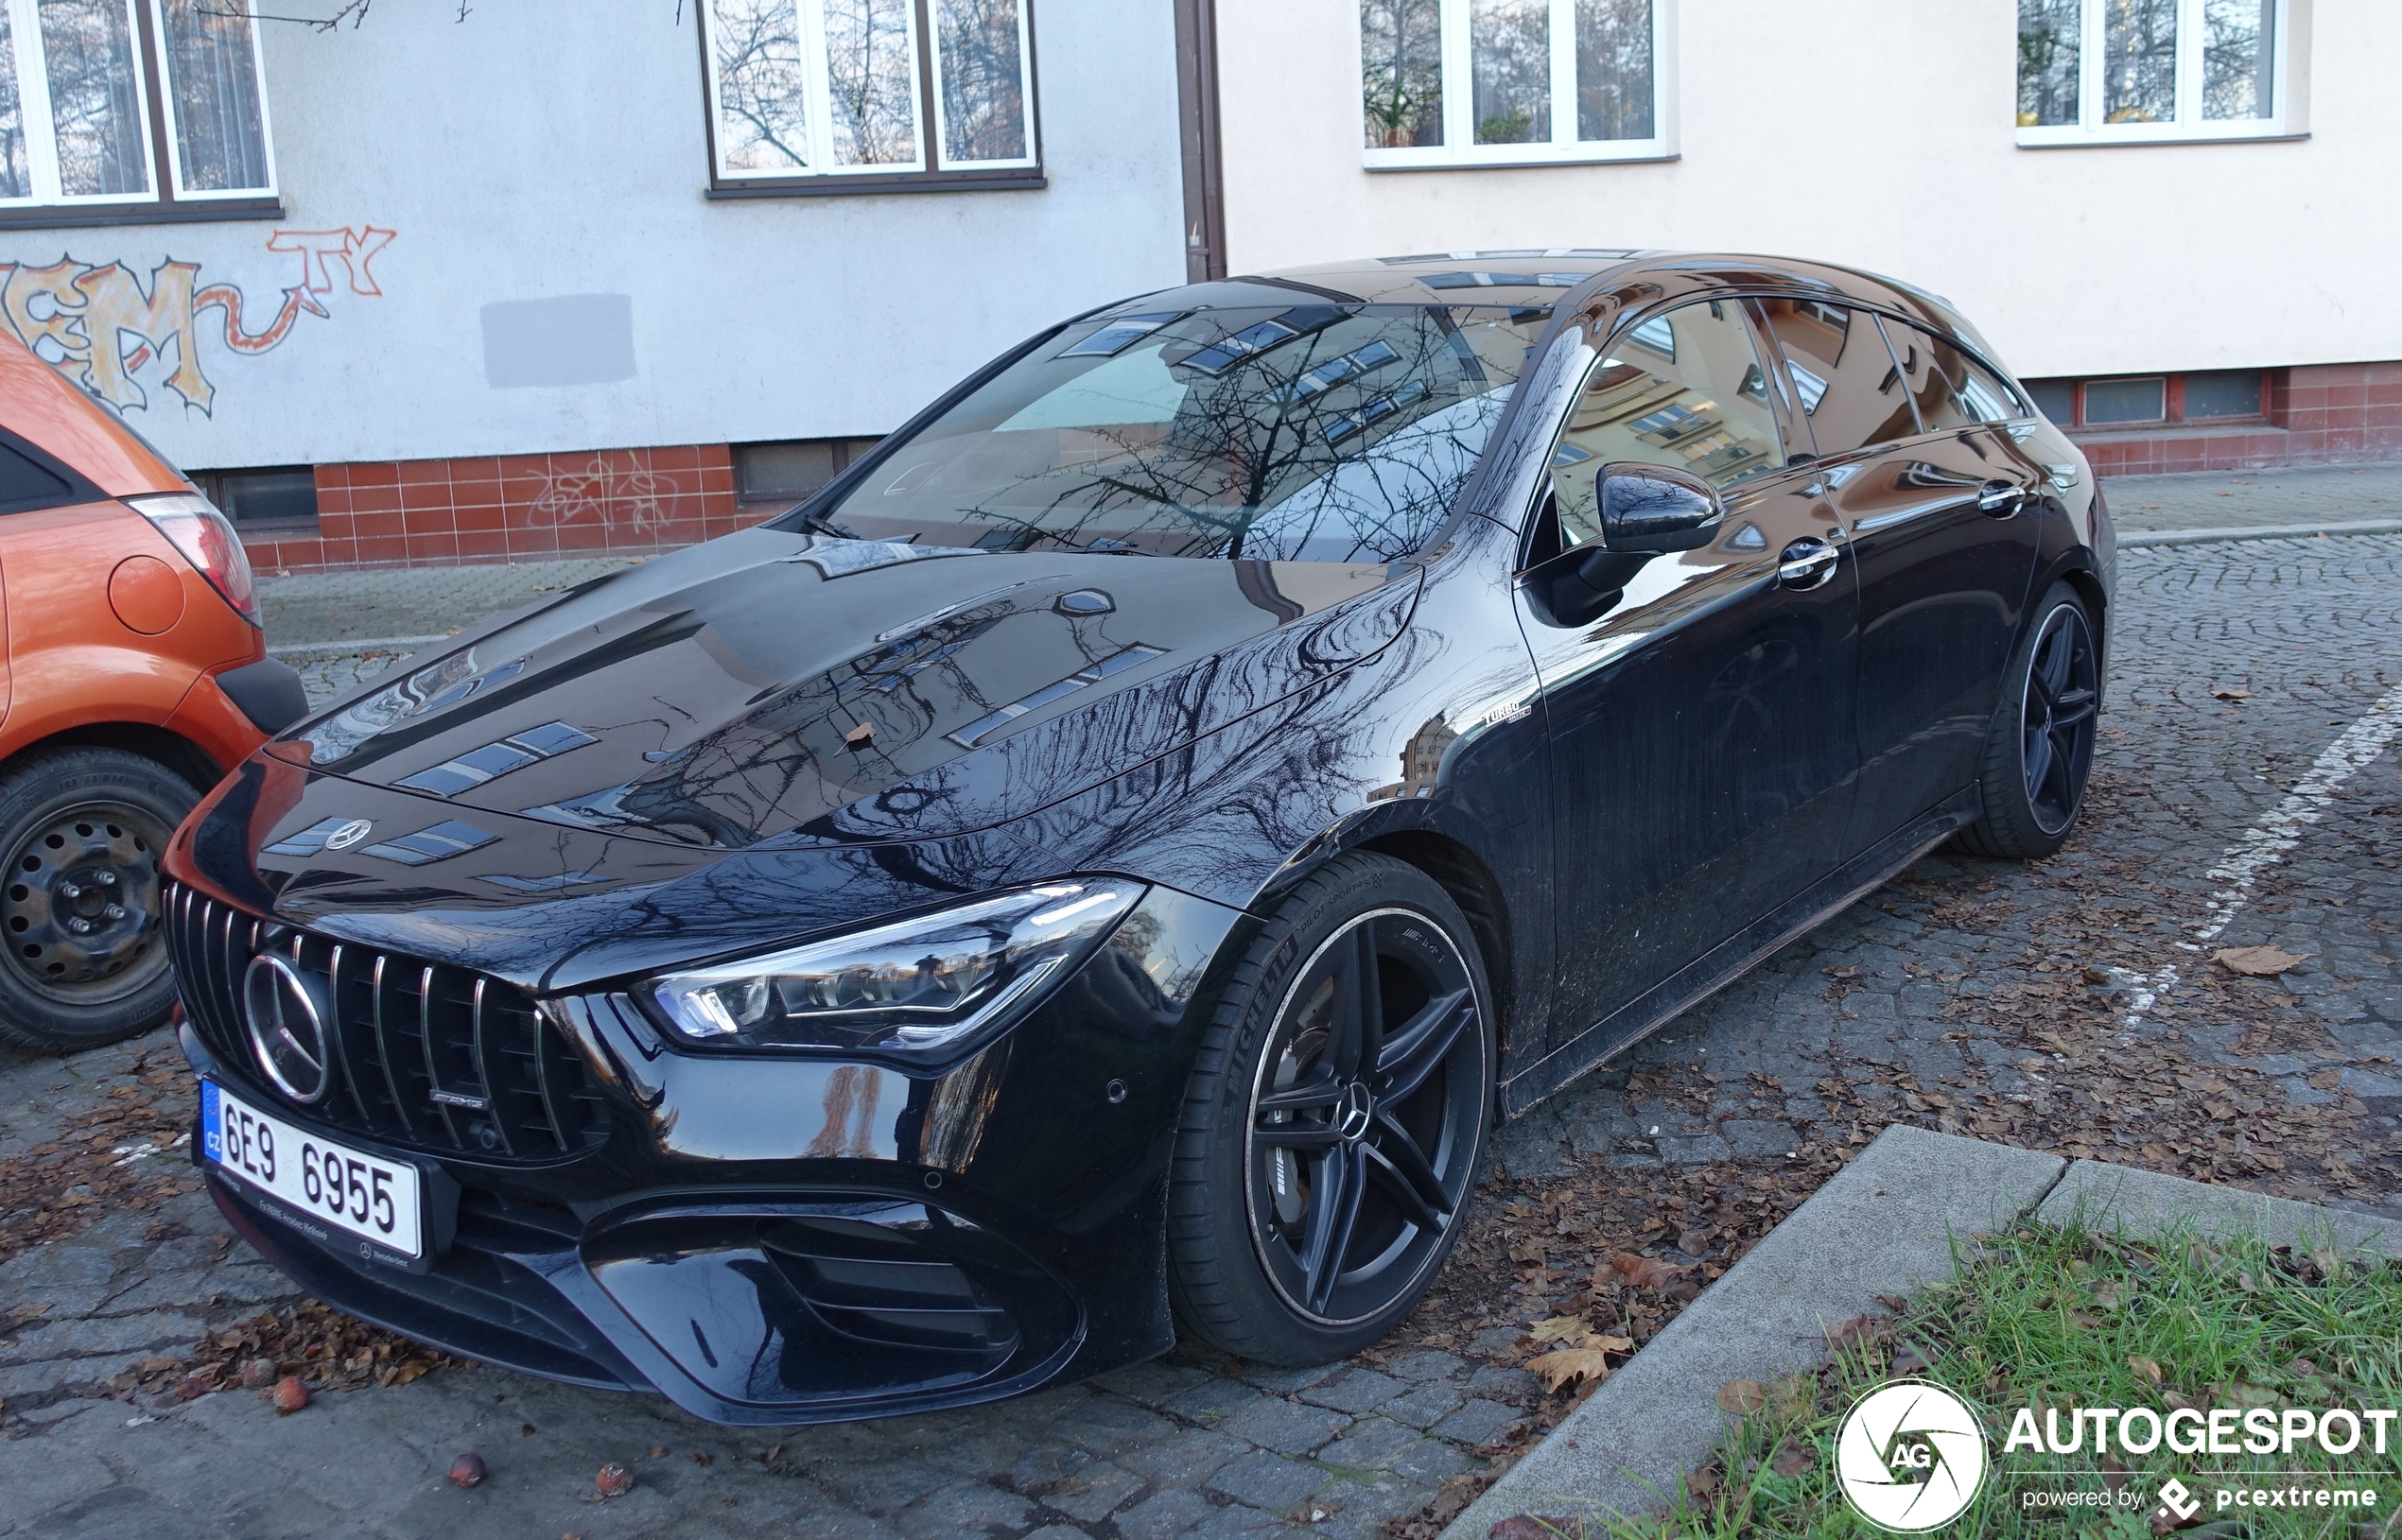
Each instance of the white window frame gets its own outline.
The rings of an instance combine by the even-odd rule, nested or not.
[[[822,0],[785,0],[795,11],[805,73],[804,86],[809,164],[801,167],[737,168],[726,164],[722,142],[717,148],[715,173],[721,182],[733,182],[922,173],[928,168],[927,134],[921,88],[922,65],[917,4],[903,0],[909,49],[910,105],[915,155],[909,161],[844,165],[835,164],[831,113],[831,91]],[[705,45],[704,51],[713,143],[723,121],[718,60],[714,45]],[[705,39],[708,22],[701,22]]]
[[[946,169],[969,170],[1031,169],[1040,165],[1034,111],[1034,58],[1030,3],[1020,0],[1017,7],[1020,96],[1025,115],[1024,128],[1027,154],[1017,158],[991,160],[950,160],[941,147],[948,143],[942,56],[935,9],[941,0],[927,0],[928,23],[938,32],[931,45],[932,104],[935,119],[932,142],[939,165]]]
[[[177,201],[226,201],[281,198],[263,53],[263,28],[253,14],[251,30],[252,66],[257,84],[261,142],[268,173],[267,185],[262,188],[195,190],[185,187],[181,158],[181,137],[174,120],[174,99],[165,59],[166,31],[162,0],[148,0],[155,47],[159,51],[157,91],[166,115],[165,141]],[[146,128],[148,114],[150,61],[146,60],[143,99]]]
[[[64,195],[58,155],[57,131],[37,0],[7,0],[18,78],[19,113],[26,148],[30,191],[27,197],[0,199],[0,209],[155,204],[160,199],[154,129],[150,112],[151,61],[134,0],[120,0],[132,43],[146,190],[135,193]]]
[[[136,193],[65,195],[58,159],[57,134],[37,0],[0,0],[9,13],[30,190],[24,198],[0,198],[0,215],[60,209],[171,210],[179,205],[204,203],[270,203],[281,199],[263,55],[263,29],[253,18],[251,34],[252,64],[258,87],[261,140],[269,176],[265,187],[197,190],[184,185],[179,132],[173,120],[173,95],[165,60],[165,29],[162,0],[122,0],[133,46],[137,109],[148,190]],[[161,146],[166,162],[167,190],[161,189]],[[154,115],[154,105],[167,115],[163,123]]]
[[[834,164],[830,93],[822,0],[778,0],[794,9],[801,47],[809,165],[795,167],[738,168],[727,164],[719,58],[710,29],[709,0],[699,0],[705,109],[712,158],[712,196],[771,196],[779,191],[803,193],[836,190],[846,180],[876,181],[876,191],[908,190],[912,184],[930,189],[1042,185],[1032,0],[1017,0],[1017,18],[1026,155],[1003,160],[952,161],[942,153],[947,124],[942,95],[942,64],[935,0],[909,0],[906,9],[915,157],[911,161],[846,165]]]
[[[2274,0],[2271,116],[2222,120],[2203,119],[2204,42],[2204,0],[2178,0],[2175,118],[2167,122],[2113,124],[2104,121],[2106,28],[2103,0],[2082,0],[2079,54],[2079,123],[2016,128],[2016,142],[2020,147],[2040,148],[2122,145],[2209,143],[2296,137],[2301,134],[2300,86],[2302,76],[2296,58],[2295,0]]]
[[[1444,145],[1433,147],[1363,147],[1364,165],[1370,170],[1406,170],[1653,161],[1676,159],[1677,0],[1653,0],[1653,137],[1638,140],[1586,141],[1577,139],[1574,0],[1550,0],[1552,138],[1546,142],[1501,145],[1475,145],[1470,0],[1438,0]],[[1355,36],[1354,60],[1364,61],[1366,43],[1355,0],[1345,0],[1350,6]],[[1350,122],[1359,122],[1358,70],[1352,72]]]

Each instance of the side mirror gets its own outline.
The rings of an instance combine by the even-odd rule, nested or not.
[[[1612,551],[1655,555],[1704,546],[1716,537],[1724,516],[1724,505],[1715,490],[1702,479],[1679,471],[1645,464],[1624,462],[1606,466],[1601,479],[1600,497],[1603,544]]]

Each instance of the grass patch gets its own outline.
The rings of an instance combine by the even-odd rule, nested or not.
[[[1968,1399],[1985,1423],[1990,1465],[1980,1497],[1944,1533],[1977,1536],[2152,1535],[2173,1527],[2154,1517],[2163,1483],[2175,1477],[2201,1500],[2201,1511],[2178,1527],[2192,1534],[2402,1538],[2402,1421],[2389,1423],[2382,1456],[2364,1418],[2358,1449],[2337,1456],[2306,1440],[2288,1453],[2178,1454],[2167,1446],[2132,1454],[2114,1437],[2099,1456],[2088,1423],[2080,1454],[2004,1450],[2019,1409],[2058,1410],[2064,1436],[2075,1407],[2240,1409],[2402,1409],[2402,1266],[2318,1249],[2273,1249],[2253,1239],[2202,1239],[2188,1227],[2141,1243],[2085,1229],[2028,1225],[1960,1254],[1957,1276],[1887,1316],[1848,1323],[1830,1335],[1835,1349],[1826,1368],[1767,1387],[1739,1382],[1721,1394],[1721,1405],[1743,1412],[1715,1462],[1693,1474],[1663,1518],[1612,1529],[1622,1540],[1876,1535],[1846,1503],[1834,1475],[1834,1445],[1840,1422],[1861,1395],[1903,1375],[1929,1378]],[[2375,1510],[2217,1508],[2219,1488],[2372,1487]],[[2026,1493],[2100,1490],[2134,1492],[2131,1508],[2028,1509]]]

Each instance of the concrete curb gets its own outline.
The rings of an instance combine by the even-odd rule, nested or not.
[[[2030,1212],[2044,1221],[2144,1236],[2189,1220],[2202,1234],[2250,1233],[2277,1245],[2320,1244],[2402,1257],[2402,1222],[2086,1160],[2076,1161],[1896,1124],[1789,1216],[1445,1530],[1442,1540],[1487,1540],[1491,1526],[1516,1514],[1645,1516],[1664,1508],[1680,1477],[1715,1449],[1728,1421],[1714,1404],[1716,1392],[1733,1378],[1768,1380],[1823,1363],[1825,1328],[1873,1309],[1877,1293],[1906,1293],[1952,1275],[1952,1240],[2008,1227]]]
[[[2088,1229],[2121,1232],[2133,1236],[2153,1234],[2188,1219],[2202,1235],[2249,1234],[2276,1246],[2303,1246],[2333,1241],[2341,1250],[2402,1257],[2402,1223],[2369,1216],[2088,1160],[2077,1161],[2035,1210],[2038,1220],[2057,1225],[2075,1220]]]
[[[1742,1258],[1448,1528],[1443,1540],[1484,1540],[1493,1523],[1520,1513],[1604,1516],[1657,1512],[1686,1471],[1702,1462],[1722,1439],[1726,1421],[1713,1399],[1725,1383],[1741,1377],[1767,1381],[1823,1362],[1826,1328],[1875,1309],[1877,1292],[1900,1293],[1952,1275],[1954,1239],[2009,1225],[2053,1188],[2069,1163],[2065,1159],[1896,1124],[1878,1138]]]
[[[2376,520],[2346,523],[2158,531],[2120,535],[2118,548],[2127,549],[2226,542],[2376,534],[2402,532],[2402,520]]]

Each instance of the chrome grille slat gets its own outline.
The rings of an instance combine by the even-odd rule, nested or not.
[[[487,979],[479,976],[472,984],[471,1006],[471,1034],[475,1063],[484,1087],[489,1122],[498,1135],[503,1151],[512,1156],[519,1153],[508,1129],[510,1120],[503,1106],[503,1081],[496,1073],[486,1029],[485,1016]]]
[[[379,953],[374,958],[371,974],[372,1024],[384,1077],[405,1136],[414,1138],[417,1134],[411,1099],[403,1093],[397,1067],[399,1061],[391,1034],[387,1030],[385,1011],[386,989],[385,977],[390,956]]]
[[[165,930],[193,1028],[230,1073],[254,1080],[239,996],[244,971],[262,945],[287,952],[304,974],[321,979],[330,1005],[340,1093],[311,1108],[280,1107],[283,1114],[425,1150],[504,1163],[548,1159],[594,1148],[605,1138],[604,1109],[577,1052],[531,1000],[502,980],[328,938],[251,915],[179,884],[169,884]],[[481,1113],[434,1098],[436,1089],[484,1104]],[[411,980],[418,991],[413,1009],[406,997]]]

